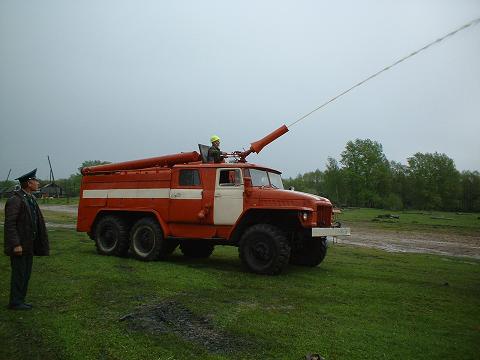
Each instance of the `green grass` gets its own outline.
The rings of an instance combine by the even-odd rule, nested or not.
[[[298,359],[302,359],[307,353],[318,352],[328,359],[477,359],[480,352],[480,261],[415,254],[397,254],[338,245],[331,246],[324,262],[317,268],[289,267],[283,275],[272,277],[254,275],[243,271],[235,248],[217,247],[211,258],[203,260],[188,260],[176,252],[168,261],[145,263],[128,258],[105,257],[96,254],[93,243],[84,234],[63,229],[50,231],[51,257],[35,258],[28,299],[36,306],[33,311],[19,313],[0,308],[0,359]],[[130,329],[126,321],[118,321],[122,316],[133,312],[142,304],[157,304],[167,300],[174,300],[191,310],[195,315],[208,318],[214,329],[244,342],[246,346],[214,353],[207,351],[205,346],[182,338],[174,334],[158,334]],[[9,271],[8,257],[0,257],[0,299],[6,304],[8,299]]]
[[[397,211],[377,209],[369,209],[365,208],[359,209],[347,209],[341,210],[343,212],[336,217],[341,221],[352,226],[359,226],[377,228],[388,230],[420,231],[450,233],[457,233],[475,235],[480,234],[480,213],[465,213],[443,212],[436,211],[432,212],[426,211]],[[386,214],[397,215],[400,219],[381,219],[377,216]]]

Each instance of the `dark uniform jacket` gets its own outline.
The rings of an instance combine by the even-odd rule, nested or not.
[[[8,199],[5,208],[4,239],[4,251],[7,256],[12,256],[14,247],[21,245],[23,249],[22,254],[27,255],[45,256],[49,254],[49,245],[48,236],[44,219],[35,201],[35,204],[37,217],[37,221],[33,221],[33,215],[27,200],[26,196],[29,196],[22,190],[18,190],[12,197]],[[37,226],[36,232],[34,226],[35,222]]]
[[[210,162],[219,163],[223,162],[223,158],[222,153],[219,148],[216,147],[212,145],[209,149],[208,152],[208,157],[207,161]]]

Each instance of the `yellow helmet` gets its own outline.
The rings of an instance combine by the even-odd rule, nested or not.
[[[216,135],[212,135],[210,140],[211,142],[212,143],[216,141],[220,141],[220,137],[219,137]]]

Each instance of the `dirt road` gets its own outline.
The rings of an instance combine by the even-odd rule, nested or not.
[[[392,252],[409,252],[468,257],[480,259],[480,236],[456,235],[437,233],[414,232],[408,231],[390,231],[353,225],[351,226],[352,234],[350,237],[345,237],[337,239],[337,243],[374,248]]]

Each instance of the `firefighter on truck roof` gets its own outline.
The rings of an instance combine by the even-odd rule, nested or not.
[[[227,154],[220,150],[220,139],[217,135],[213,135],[210,140],[212,144],[208,151],[208,162],[220,163],[224,162],[224,156]]]

